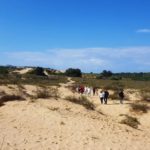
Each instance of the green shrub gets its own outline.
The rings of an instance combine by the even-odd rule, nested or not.
[[[6,67],[0,66],[0,74],[5,75],[9,73],[8,68]]]
[[[46,76],[44,73],[44,69],[42,67],[38,67],[28,72],[28,74],[33,74],[39,76]]]
[[[65,74],[70,77],[81,77],[82,75],[81,70],[80,69],[76,69],[70,68],[66,70]]]

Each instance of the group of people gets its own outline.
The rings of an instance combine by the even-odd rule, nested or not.
[[[102,105],[103,104],[107,104],[108,98],[109,98],[109,94],[108,90],[101,90],[98,95],[98,88],[94,87],[83,86],[81,85],[76,87],[76,92],[81,93],[79,94],[84,94],[88,96],[92,96],[99,95],[99,97]],[[124,97],[124,93],[123,90],[121,90],[118,92],[118,96],[120,100],[120,103],[123,104]]]
[[[109,96],[109,92],[106,90],[102,91],[104,90],[100,91],[99,96],[101,103],[101,104],[105,103],[103,104],[107,104],[107,101]],[[120,90],[120,92],[118,94],[120,100],[120,104],[123,104],[124,97],[124,93],[123,90]]]
[[[107,90],[103,91],[104,90],[100,91],[99,97],[102,105],[103,103],[107,104],[107,101],[109,96],[109,92]]]
[[[81,94],[84,94],[90,96],[98,95],[98,89],[94,87],[83,86],[81,85],[82,86],[77,86],[76,89],[77,92]]]

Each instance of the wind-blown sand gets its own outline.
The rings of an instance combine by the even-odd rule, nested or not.
[[[68,95],[74,95],[66,86],[70,85],[74,82],[70,80],[69,84],[61,84],[59,90],[62,97],[57,100],[51,98],[46,100],[40,99],[36,100],[36,102],[30,102],[30,100],[23,101],[19,101],[7,102],[4,106],[0,107],[0,150],[67,150],[132,150],[150,150],[150,122],[149,113],[143,115],[137,116],[139,119],[141,124],[138,130],[125,125],[119,123],[120,119],[120,114],[129,114],[129,104],[120,105],[117,101],[117,104],[111,101],[108,102],[108,105],[101,105],[98,96],[93,96],[89,98],[96,106],[96,111],[91,111],[87,110],[82,106],[66,101],[63,98]],[[28,86],[27,90],[31,90],[29,93],[35,88],[31,86]],[[104,115],[101,114],[100,111],[104,113]],[[4,86],[2,90],[5,90]]]

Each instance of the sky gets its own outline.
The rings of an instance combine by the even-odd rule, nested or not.
[[[68,68],[79,68],[84,72],[100,72],[105,69],[115,72],[150,72],[150,9],[150,0],[0,0],[0,65],[32,66],[38,66],[64,70]]]

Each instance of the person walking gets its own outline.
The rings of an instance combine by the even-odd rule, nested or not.
[[[123,104],[124,97],[124,93],[122,89],[119,93],[120,103],[121,104]]]
[[[95,96],[96,88],[97,87],[93,87],[93,96]]]
[[[105,89],[104,96],[104,101],[106,105],[107,103],[107,101],[109,96],[109,92],[106,90]]]
[[[100,91],[99,96],[101,103],[102,104],[103,104],[104,96],[104,91]]]

